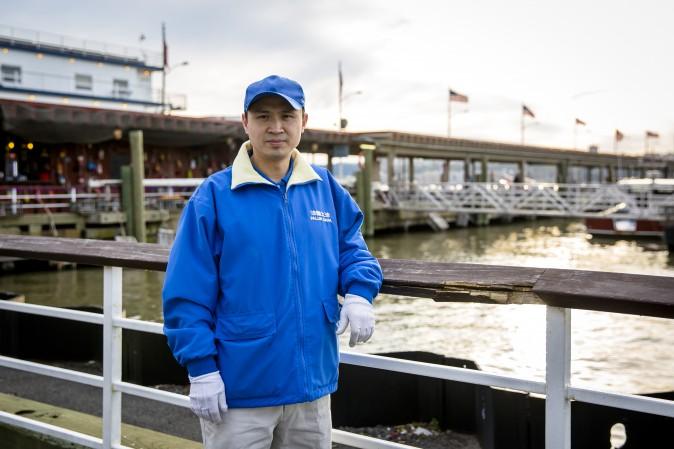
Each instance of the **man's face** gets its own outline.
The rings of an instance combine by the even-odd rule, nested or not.
[[[245,130],[252,144],[255,157],[269,162],[282,161],[288,158],[292,150],[299,144],[301,135],[305,128],[308,117],[302,110],[296,110],[284,99],[277,95],[267,95],[254,102],[249,108],[247,114],[243,114],[242,119]]]

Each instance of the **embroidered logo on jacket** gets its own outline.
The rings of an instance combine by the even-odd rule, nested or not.
[[[331,216],[329,212],[327,212],[316,210],[311,210],[310,213],[310,220],[315,221],[320,221],[330,223],[332,222]]]

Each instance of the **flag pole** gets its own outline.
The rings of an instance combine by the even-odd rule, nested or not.
[[[337,126],[338,130],[342,131],[342,121],[343,117],[342,116],[343,88],[342,64],[340,59],[338,62],[338,114],[339,114]]]
[[[525,130],[524,117],[524,104],[522,104],[521,113],[521,145],[524,145],[524,134]]]
[[[574,124],[574,141],[573,139],[574,145],[574,150],[577,150],[577,133],[578,125],[577,120]]]
[[[617,181],[621,179],[622,166],[622,155],[618,153],[618,145],[617,136],[614,136],[614,154],[617,156],[618,160],[618,172],[616,176],[616,181]]]
[[[162,76],[162,86],[161,93],[162,113],[166,113],[166,72],[168,68],[167,65],[167,54],[166,37],[165,24],[166,23],[162,22]]]
[[[448,123],[447,121],[448,126],[447,133],[448,137],[451,137],[451,89],[448,89]]]

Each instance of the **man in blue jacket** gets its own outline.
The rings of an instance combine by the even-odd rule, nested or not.
[[[163,291],[164,330],[175,358],[189,371],[191,408],[200,418],[205,448],[329,448],[331,444],[330,393],[336,391],[339,359],[337,336],[350,326],[350,346],[369,340],[374,330],[373,300],[381,287],[382,273],[377,260],[370,254],[359,230],[364,217],[350,196],[325,169],[309,165],[296,148],[307,123],[303,90],[297,82],[278,76],[270,76],[247,86],[242,122],[250,140],[243,144],[231,167],[207,178],[192,195],[183,212],[169,259]],[[341,307],[337,294],[345,297]]]

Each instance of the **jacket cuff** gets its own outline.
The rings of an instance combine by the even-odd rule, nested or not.
[[[214,358],[212,357],[206,357],[201,359],[197,359],[189,362],[186,367],[190,376],[195,377],[213,372],[218,371],[218,368]]]
[[[372,303],[376,294],[376,290],[373,295],[372,289],[367,286],[360,284],[352,284],[349,288],[347,294],[351,294],[359,296],[363,298]]]

